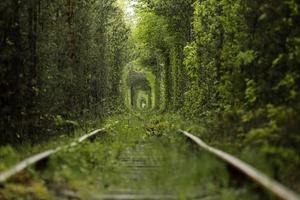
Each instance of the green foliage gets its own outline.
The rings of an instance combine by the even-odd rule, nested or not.
[[[237,66],[248,65],[252,63],[255,59],[255,54],[253,50],[248,50],[244,52],[240,52],[237,56],[236,60],[237,64],[236,64]]]
[[[111,126],[108,130],[102,133],[92,142],[87,142],[81,145],[63,150],[51,157],[48,162],[47,168],[42,171],[32,168],[19,175],[17,180],[13,180],[4,188],[0,188],[0,196],[6,199],[55,199],[64,198],[68,194],[83,199],[91,199],[105,194],[109,194],[119,188],[126,191],[136,192],[148,195],[162,195],[169,194],[179,198],[186,199],[201,195],[216,197],[222,199],[243,199],[247,196],[251,199],[256,199],[255,191],[250,190],[248,184],[238,189],[231,186],[229,182],[229,174],[224,163],[187,143],[185,138],[176,132],[178,128],[192,131],[201,131],[206,132],[203,127],[184,120],[180,115],[169,114],[163,115],[155,113],[142,114],[138,113],[131,113],[109,118],[103,126]]]
[[[199,121],[209,126],[214,139],[227,143],[234,144],[239,148],[245,145],[255,148],[259,152],[265,155],[272,165],[276,175],[289,173],[284,171],[284,164],[288,159],[291,164],[290,172],[299,167],[299,122],[298,124],[300,110],[299,103],[300,88],[299,75],[300,55],[299,44],[300,30],[298,25],[299,19],[299,2],[287,0],[274,2],[253,0],[240,1],[222,0],[165,1],[157,0],[144,1],[138,0],[138,13],[141,18],[137,25],[138,34],[134,36],[140,45],[141,57],[145,60],[154,60],[151,66],[160,66],[158,70],[162,76],[162,100],[166,111],[175,110],[192,120]],[[157,26],[153,21],[157,20]],[[290,174],[289,179],[293,179]]]
[[[247,87],[245,91],[245,97],[248,103],[252,104],[255,103],[256,99],[257,101],[256,89],[256,85],[254,81],[252,80],[247,80],[246,83],[246,87]]]
[[[212,142],[230,149],[242,149],[248,158],[256,153],[268,161],[273,175],[292,184],[299,184],[299,172],[293,178],[291,172],[298,170],[300,163],[299,133],[300,127],[300,52],[299,3],[294,0],[271,1],[259,0],[136,0],[136,20],[130,24],[125,22],[124,12],[117,6],[125,4],[116,0],[82,1],[78,0],[31,1],[5,0],[0,3],[0,133],[0,144],[29,142],[33,143],[68,130],[73,131],[74,127],[87,127],[90,119],[103,118],[122,111],[127,108],[138,108],[143,101],[153,109],[168,112],[177,112],[192,122],[200,122],[208,133],[202,134]],[[164,137],[176,126],[160,118],[152,121],[145,127],[150,135]],[[93,158],[99,162],[106,158],[95,155],[96,149],[89,146],[87,151],[80,152],[82,156],[92,158],[81,162],[82,166],[91,167]],[[110,153],[116,156],[123,147],[120,141],[135,137],[126,134],[117,143],[111,143],[117,150]],[[65,165],[72,165],[62,172],[68,177],[75,167],[73,159]],[[13,157],[13,152],[5,148],[0,150]],[[290,163],[289,170],[284,171],[286,162]],[[231,191],[223,195],[231,199]],[[179,119],[170,119],[178,123]],[[133,27],[130,31],[128,24]]]
[[[91,118],[102,118],[115,110],[111,103],[119,104],[121,100],[120,87],[121,71],[127,60],[127,42],[129,30],[124,20],[124,13],[118,6],[116,0],[83,1],[77,0],[64,1],[56,0],[49,2],[45,0],[38,1],[34,0],[27,1],[5,0],[0,5],[0,35],[1,39],[0,44],[0,67],[1,77],[0,86],[1,90],[0,131],[0,145],[8,143],[16,144],[27,142],[35,143],[41,140],[68,130],[67,126],[78,126],[77,122],[84,124]]]
[[[0,171],[4,171],[5,170],[9,167],[17,162],[18,158],[18,156],[15,151],[11,146],[4,146],[0,147],[0,161],[1,159],[0,167]]]

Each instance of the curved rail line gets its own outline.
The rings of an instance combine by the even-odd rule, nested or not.
[[[63,146],[64,147],[59,147],[55,149],[51,149],[34,155],[30,157],[25,159],[19,163],[7,170],[7,171],[0,173],[0,183],[4,183],[5,182],[11,177],[15,175],[31,165],[32,165],[41,161],[62,150],[65,149],[76,146],[82,143],[88,139],[91,138],[97,134],[106,130],[109,127],[105,127],[107,128],[98,129],[88,134],[84,135],[69,145]]]
[[[280,183],[264,174],[264,173],[258,170],[241,160],[227,153],[215,148],[210,146],[200,139],[192,134],[182,130],[178,131],[183,134],[190,139],[200,146],[200,147],[221,159],[232,166],[240,171],[253,180],[253,181],[262,186],[281,199],[286,200],[300,200],[300,199],[299,195],[294,192]]]

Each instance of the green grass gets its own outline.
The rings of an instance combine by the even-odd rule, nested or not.
[[[205,128],[185,121],[176,115],[171,114],[161,115],[154,113],[133,113],[109,118],[105,123],[113,126],[104,133],[99,134],[96,140],[60,152],[50,158],[46,169],[41,170],[31,167],[11,181],[0,191],[0,198],[7,199],[67,199],[65,193],[71,193],[79,196],[83,199],[91,199],[102,194],[126,191],[130,193],[153,194],[170,194],[175,195],[180,199],[188,199],[196,195],[201,196],[212,196],[218,199],[230,200],[239,199],[260,199],[252,184],[246,184],[240,187],[233,187],[230,181],[230,176],[224,163],[189,143],[176,129],[180,128],[203,135],[207,134]],[[72,141],[72,137],[65,140],[61,140],[59,144]],[[8,155],[12,155],[12,149],[6,149]],[[17,160],[12,156],[7,157],[11,157],[10,164]],[[55,142],[47,144],[47,147],[55,146]],[[141,164],[145,169],[134,168]],[[34,151],[43,148],[37,146]],[[34,150],[28,150],[27,154]]]

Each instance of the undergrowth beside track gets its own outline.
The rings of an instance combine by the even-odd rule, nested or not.
[[[230,172],[225,164],[192,144],[176,131],[180,128],[196,134],[213,145],[239,156],[270,175],[272,175],[268,164],[261,159],[257,159],[259,155],[250,151],[240,152],[235,150],[235,146],[230,144],[224,145],[213,139],[205,127],[185,120],[174,114],[138,113],[130,113],[108,118],[105,123],[99,124],[97,129],[109,124],[115,124],[104,133],[100,133],[95,140],[63,151],[51,157],[48,162],[31,167],[13,178],[0,189],[0,199],[22,199],[26,200],[39,199],[101,199],[101,194],[112,194],[117,193],[174,195],[180,199],[190,199],[194,197],[210,197],[227,200],[238,199],[271,199],[270,195],[260,190],[251,182],[240,181],[238,176]],[[29,153],[45,150],[56,145],[68,143],[75,138],[59,138],[43,146],[37,146],[31,150],[25,148],[20,156],[10,147],[2,148],[0,152],[1,157],[5,161],[2,165],[3,170]],[[136,169],[141,162],[146,169]],[[75,136],[84,134],[78,131]]]

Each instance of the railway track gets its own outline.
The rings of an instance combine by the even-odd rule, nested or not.
[[[203,141],[198,137],[188,132],[183,130],[179,130],[179,132],[183,134],[194,142],[200,147],[217,157],[238,170],[258,184],[269,191],[280,199],[287,200],[300,200],[300,199],[299,195],[294,192],[280,183],[264,174],[264,173],[254,168],[254,167],[239,159],[234,156],[215,148],[210,146]]]
[[[19,163],[7,170],[7,171],[0,173],[0,183],[5,183],[8,179],[17,174],[28,167],[44,160],[49,158],[52,155],[57,153],[62,150],[79,145],[87,140],[92,138],[96,136],[98,134],[106,130],[108,128],[101,128],[103,129],[98,129],[77,139],[77,140],[68,145],[60,147],[58,147],[54,149],[47,150],[43,152],[33,155],[25,159]]]
[[[149,142],[142,140],[134,142],[137,144],[129,148],[120,155],[116,164],[118,166],[122,166],[123,173],[121,178],[119,179],[128,181],[128,184],[135,182],[144,182],[152,173],[154,174],[162,168],[161,164],[164,160],[169,158],[158,151],[154,147],[156,146]],[[210,146],[194,135],[184,130],[178,130],[182,135],[188,138],[196,144],[202,149],[223,161],[241,172],[261,187],[268,190],[279,199],[288,200],[300,200],[299,195],[275,180],[274,180],[263,173],[232,155]],[[72,143],[68,145],[54,149],[51,149],[41,153],[32,156],[22,161],[4,172],[0,173],[0,183],[4,184],[8,180],[12,177],[28,167],[46,159],[53,155],[58,153],[63,150],[79,145],[87,140],[92,139],[99,134],[107,130],[107,128],[102,128],[94,131],[79,138]],[[162,194],[158,192],[157,194],[151,194],[141,191],[128,190],[120,188],[118,189],[114,188],[102,194],[94,194],[90,196],[90,199],[104,199],[102,200],[111,199],[138,199],[142,200],[147,199],[178,199],[177,194],[168,193]],[[201,190],[200,194],[196,193],[189,196],[188,199],[218,199],[217,195],[207,194]],[[146,154],[142,152],[149,152]],[[163,172],[159,172],[163,175]]]

